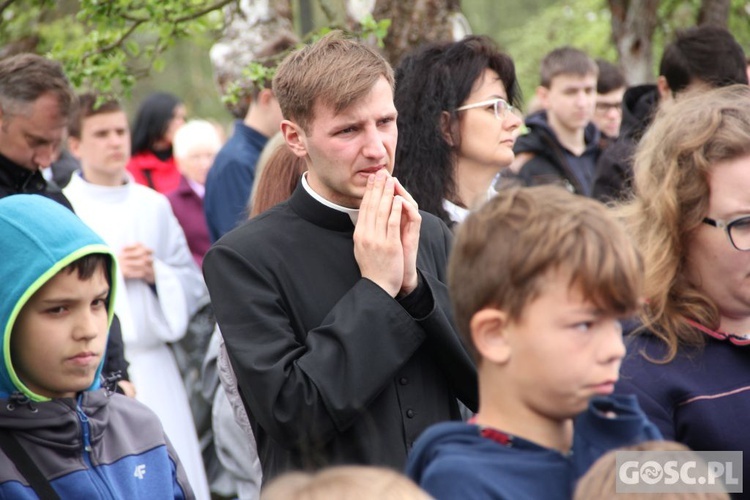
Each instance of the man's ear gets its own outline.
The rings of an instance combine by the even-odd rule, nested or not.
[[[482,359],[495,364],[503,364],[507,363],[511,356],[511,350],[507,328],[509,324],[508,314],[498,309],[488,307],[480,310],[474,314],[470,322],[470,328],[473,342]]]
[[[267,106],[270,101],[274,99],[274,95],[271,89],[264,88],[258,93],[257,98],[257,102],[262,105]]]
[[[672,99],[673,93],[665,76],[661,75],[657,78],[657,86],[659,97],[661,102],[665,102]]]
[[[289,120],[282,120],[280,126],[281,132],[289,148],[296,156],[301,157],[307,156],[306,139],[305,133],[299,125]]]
[[[536,87],[535,92],[536,97],[539,105],[541,109],[546,109],[548,106],[548,101],[549,89],[541,85]]]
[[[70,136],[67,139],[67,145],[70,152],[75,158],[79,160],[81,159],[80,150],[80,139]]]

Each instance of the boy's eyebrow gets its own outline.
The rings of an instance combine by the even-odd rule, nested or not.
[[[82,299],[78,297],[72,298],[74,297],[51,297],[49,298],[45,298],[40,301],[43,303],[65,303],[76,302]],[[104,289],[95,296],[97,298],[105,298],[109,295],[110,287],[107,287]]]
[[[605,310],[602,308],[592,304],[593,305],[589,305],[578,307],[572,310],[573,313],[600,316],[605,314]]]

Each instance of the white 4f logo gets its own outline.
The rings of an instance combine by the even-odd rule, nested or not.
[[[134,477],[136,477],[142,480],[146,472],[146,466],[145,464],[141,464],[136,466],[134,473]]]

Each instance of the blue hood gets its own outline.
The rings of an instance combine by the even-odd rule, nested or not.
[[[116,259],[109,247],[70,210],[44,196],[20,194],[0,199],[0,325],[2,337],[2,355],[0,359],[0,397],[5,397],[18,390],[34,401],[45,401],[50,399],[31,391],[19,380],[12,363],[10,349],[10,338],[13,326],[21,310],[34,293],[62,269],[85,255],[94,254],[105,254],[110,256],[111,267],[109,276],[116,276]],[[111,324],[114,308],[114,280],[110,280],[111,289],[108,304],[109,321]],[[103,355],[92,385],[89,390],[97,389],[105,355]]]

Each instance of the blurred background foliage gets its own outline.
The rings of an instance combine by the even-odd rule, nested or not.
[[[220,0],[157,0],[150,7],[134,12],[126,11],[128,1],[121,0],[0,0],[0,57],[13,45],[15,49],[26,44],[38,52],[68,58],[67,65],[76,65],[84,78],[105,80],[113,75],[132,79],[132,92],[123,100],[127,110],[132,114],[140,101],[153,90],[166,90],[179,96],[186,102],[190,116],[210,118],[228,126],[232,119],[221,103],[208,53],[220,33],[223,18],[219,9],[179,26],[166,20],[183,19],[224,2]],[[617,53],[611,38],[611,13],[607,0],[461,0],[461,8],[475,34],[488,34],[514,58],[525,101],[530,99],[538,82],[538,65],[544,54],[556,46],[571,45],[585,50],[592,56],[617,62]],[[694,25],[702,0],[665,0],[659,2],[657,27],[653,40],[653,62],[657,65],[664,45],[676,29]],[[295,28],[300,35],[329,24],[329,18],[321,8],[321,2],[331,14],[344,12],[344,0],[291,0]],[[746,52],[750,54],[750,0],[731,0],[729,27]],[[133,39],[122,43],[124,50],[112,53],[99,53],[91,47],[104,36],[107,43],[116,44],[129,25],[116,20],[123,15],[132,19],[141,19],[144,28]],[[81,22],[102,21],[109,23],[108,30],[85,33]],[[87,63],[92,61],[106,74],[86,73]],[[159,36],[167,42],[156,50],[151,46]],[[71,45],[82,46],[89,52],[70,52]],[[84,3],[90,17],[82,19],[80,9]],[[111,90],[119,91],[116,83]]]

